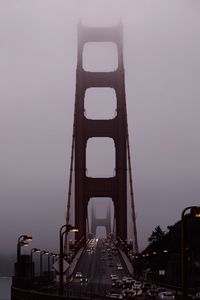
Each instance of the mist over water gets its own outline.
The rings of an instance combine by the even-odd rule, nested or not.
[[[0,277],[0,300],[10,300],[11,298],[11,293],[10,293],[12,278],[10,277]]]
[[[67,202],[68,183],[76,80],[75,76],[77,59],[77,25],[79,21],[88,26],[110,26],[122,21],[124,34],[124,61],[129,130],[138,234],[140,249],[146,246],[147,240],[155,226],[160,225],[163,229],[179,220],[183,208],[189,205],[198,205],[200,190],[200,165],[199,161],[200,145],[199,127],[200,95],[199,79],[200,73],[200,45],[199,36],[200,20],[199,16],[200,6],[198,1],[181,0],[159,1],[131,0],[121,1],[75,0],[71,1],[43,0],[17,1],[5,0],[0,3],[0,125],[1,148],[0,155],[0,197],[1,201],[0,218],[1,254],[15,254],[18,235],[33,234],[33,242],[31,246],[54,251],[58,250],[58,230],[65,221]],[[99,96],[93,108],[89,109],[90,97],[87,101],[87,114],[93,115],[102,108],[101,116],[111,115],[115,110],[115,101],[111,96],[111,100],[101,106]],[[109,163],[114,156],[108,155],[106,158],[107,172],[114,168]],[[98,61],[101,67],[108,55],[102,52],[102,56],[98,54]],[[104,207],[98,206],[98,211],[104,215]],[[93,166],[91,153],[88,167]],[[90,60],[95,59],[88,48]],[[23,253],[29,253],[29,249],[23,249]],[[95,61],[88,61],[89,66]]]

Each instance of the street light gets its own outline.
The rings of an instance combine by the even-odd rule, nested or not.
[[[200,207],[196,206],[188,206],[190,207],[186,207],[182,212],[181,217],[181,257],[182,275],[182,300],[187,300],[187,248],[187,228],[185,220],[186,215],[185,214],[187,210],[190,210],[190,215],[194,216],[195,217],[200,217]]]
[[[51,253],[52,259],[52,265],[54,265],[55,259],[56,255],[57,256],[55,253]]]
[[[59,232],[60,248],[59,265],[59,274],[60,272],[59,281],[59,292],[61,296],[63,293],[63,238],[64,234],[68,234],[68,232],[78,232],[78,229],[76,227],[69,224],[66,224],[61,227]]]
[[[31,271],[31,279],[35,278],[34,277],[34,270],[32,266],[33,260],[33,253],[39,253],[42,251],[40,249],[36,248],[32,248],[30,253],[30,257]]]
[[[41,251],[40,252],[40,279],[42,280],[43,267],[42,262],[42,258],[45,253],[47,255],[49,252],[45,250]]]
[[[33,241],[32,240],[32,236],[28,235],[20,235],[18,239],[17,246],[17,262],[20,262],[21,252],[21,247],[24,246],[29,246],[29,242]]]
[[[55,253],[51,253],[48,255],[52,257],[51,266],[51,270],[49,265],[49,274],[51,274],[50,279],[52,279],[52,270],[54,270],[54,265],[55,259],[57,256],[57,254]]]
[[[47,253],[48,257],[48,281],[50,281],[50,256],[51,256],[54,254],[49,252]]]

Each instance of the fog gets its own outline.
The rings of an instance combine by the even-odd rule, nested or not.
[[[137,227],[140,251],[147,245],[147,240],[155,226],[160,225],[164,230],[180,219],[181,211],[188,205],[199,205],[200,185],[200,162],[199,158],[200,148],[199,122],[200,106],[200,2],[196,0],[120,0],[28,0],[0,0],[0,138],[1,142],[0,157],[0,228],[1,244],[0,253],[14,253],[18,236],[24,233],[33,234],[32,246],[53,251],[58,249],[58,229],[65,222],[66,212],[75,92],[77,53],[77,25],[79,21],[88,26],[110,26],[122,21],[124,33],[124,59],[126,90],[126,95],[134,188]],[[112,108],[100,105],[105,116]],[[88,107],[87,112],[93,114]]]

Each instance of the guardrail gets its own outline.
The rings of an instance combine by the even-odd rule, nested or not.
[[[54,294],[41,292],[36,292],[38,291],[20,289],[12,286],[11,289],[11,300],[61,300],[65,299],[76,300],[80,299],[80,297],[70,296],[68,297]],[[82,300],[92,300],[91,298],[85,297],[81,297]]]

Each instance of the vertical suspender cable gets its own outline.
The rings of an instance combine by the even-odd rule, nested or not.
[[[116,231],[115,232],[116,222],[116,218],[115,213],[114,211],[113,221],[113,225],[112,232],[115,233]]]
[[[69,185],[68,188],[68,196],[67,209],[66,224],[69,224],[70,214],[71,196],[72,183],[73,169],[74,156],[75,138],[75,118],[74,120],[73,130],[72,141],[71,152],[70,169]],[[67,251],[67,235],[65,235],[64,249],[64,253],[68,252]]]
[[[128,159],[129,177],[130,186],[131,202],[132,214],[133,228],[135,252],[138,253],[138,246],[137,231],[136,222],[135,207],[134,200],[133,183],[132,175],[131,160],[130,151],[129,134],[128,129],[127,112],[126,105],[125,103],[125,108],[126,126],[127,144],[128,155]]]
[[[89,232],[90,234],[89,229],[89,223],[88,212],[87,210],[87,214],[85,215],[87,215],[86,220],[86,226],[88,235],[89,237]],[[86,236],[86,238],[87,238],[87,237]]]

